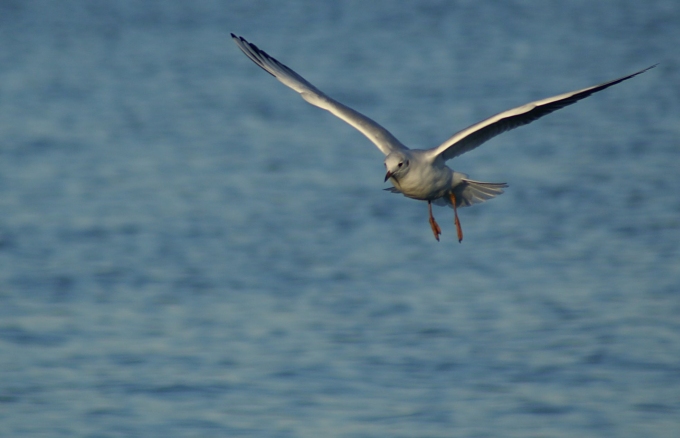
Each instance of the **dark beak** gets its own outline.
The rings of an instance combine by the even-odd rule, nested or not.
[[[388,171],[387,172],[385,176],[384,182],[387,182],[388,179],[392,177],[392,172]]]

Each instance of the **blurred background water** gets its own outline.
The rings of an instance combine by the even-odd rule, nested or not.
[[[3,0],[0,11],[0,436],[171,437],[218,436],[287,437],[601,437],[680,437],[680,87],[678,54],[680,5],[676,0],[535,2],[423,1],[118,1],[112,2]],[[382,155],[368,140],[334,117],[309,105],[247,60],[230,39],[229,31],[245,36],[341,101],[376,119],[410,147],[432,147],[470,124],[512,106],[612,79],[659,62],[655,69],[528,126],[504,135],[449,164],[476,179],[510,183],[505,195],[460,213],[466,240],[456,243],[451,209],[434,210],[444,232],[440,244],[431,237],[425,204],[384,192]]]

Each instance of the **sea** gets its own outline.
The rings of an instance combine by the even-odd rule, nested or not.
[[[342,1],[183,0],[6,0],[0,1],[0,437],[353,437],[679,437],[680,426],[680,3],[676,0],[473,1],[469,0]],[[502,135],[447,164],[477,180],[508,183],[504,194],[483,204],[458,210],[465,239],[458,243],[451,208],[433,209],[444,234],[437,243],[428,225],[427,204],[385,191],[383,155],[367,138],[334,116],[310,105],[247,59],[230,38],[232,32],[253,42],[337,100],[378,121],[410,148],[433,148],[458,131],[496,113],[528,102],[615,79],[658,63],[655,68],[535,122]]]

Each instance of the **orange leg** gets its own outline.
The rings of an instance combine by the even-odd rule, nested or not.
[[[455,222],[459,243],[462,242],[463,236],[463,234],[459,219],[457,213],[456,198],[454,194],[450,192],[450,199],[452,203],[454,211]]]
[[[433,216],[432,211],[431,203],[429,200],[428,202],[429,218],[429,222],[436,240],[439,241],[439,235],[441,234],[441,230],[439,226]]]

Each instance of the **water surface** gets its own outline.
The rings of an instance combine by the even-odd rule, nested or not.
[[[680,433],[680,197],[680,86],[677,56],[679,8],[673,0],[546,3],[408,2],[257,2],[3,2],[0,6],[0,354],[0,436],[490,437],[494,436],[675,437]],[[431,237],[425,204],[383,192],[381,152],[350,127],[306,103],[249,62],[230,40],[229,33],[243,34],[338,99],[376,119],[411,147],[433,147],[467,125],[514,105],[608,80],[660,62],[657,68],[532,125],[506,134],[449,164],[476,179],[509,182],[507,193],[489,203],[460,211],[466,240],[457,244],[451,209],[434,210],[444,232],[440,244]]]

